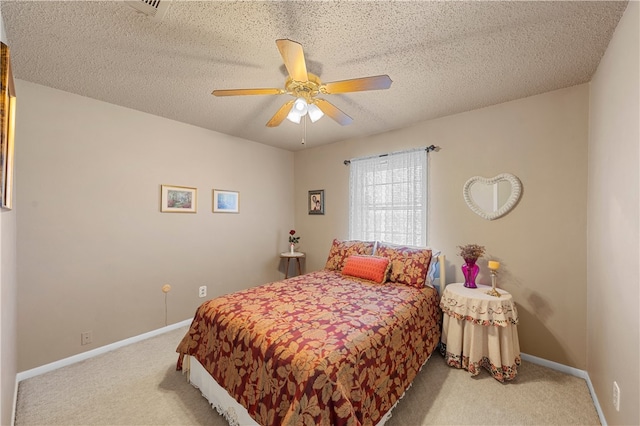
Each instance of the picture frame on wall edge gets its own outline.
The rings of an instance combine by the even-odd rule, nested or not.
[[[12,209],[13,205],[13,179],[14,157],[14,137],[16,106],[16,96],[11,64],[9,47],[4,43],[0,42],[0,207],[7,209]]]

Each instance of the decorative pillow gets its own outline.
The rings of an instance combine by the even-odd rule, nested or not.
[[[441,274],[439,263],[439,257],[441,254],[441,250],[432,249],[431,259],[428,270],[426,280],[426,285],[433,287],[439,287],[439,282],[435,282],[437,278],[438,280]]]
[[[390,262],[388,258],[376,256],[353,255],[347,258],[341,274],[359,278],[379,284],[385,284],[390,268]]]
[[[381,242],[377,245],[376,256],[380,256],[389,258],[391,266],[389,281],[420,288],[425,286],[432,255],[432,250],[428,248],[422,248],[403,246],[399,246]]]
[[[342,240],[334,239],[329,254],[325,267],[326,270],[342,271],[345,262],[348,257],[354,255],[372,255],[375,242],[351,240]]]

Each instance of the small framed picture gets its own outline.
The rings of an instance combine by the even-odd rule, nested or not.
[[[197,188],[179,186],[161,185],[161,212],[192,213],[197,213]]]
[[[233,191],[214,189],[213,192],[213,213],[239,213],[239,192]]]
[[[308,192],[308,198],[309,214],[316,214],[323,215],[325,210],[324,206],[325,202],[324,197],[324,190],[313,190]]]

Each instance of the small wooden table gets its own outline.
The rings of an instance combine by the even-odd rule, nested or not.
[[[476,289],[467,288],[461,283],[446,285],[441,299],[440,306],[444,312],[442,336],[442,351],[449,366],[466,369],[474,376],[480,373],[480,367],[484,367],[497,380],[501,381],[514,379],[521,361],[517,329],[518,315],[512,295],[503,289],[497,289],[502,297],[497,297],[485,294],[492,286],[478,285]]]
[[[301,266],[300,259],[305,257],[305,253],[299,252],[283,252],[279,254],[281,259],[286,259],[285,266],[285,279],[289,278],[288,277],[289,269],[289,264],[291,259],[295,259],[297,263],[297,271],[299,276],[301,273]]]

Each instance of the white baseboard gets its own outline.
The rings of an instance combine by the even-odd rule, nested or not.
[[[522,353],[521,358],[526,361],[574,376],[584,379],[586,382],[600,420],[601,425],[607,426],[606,420],[605,418],[589,376],[586,371],[575,368],[534,356]]]
[[[192,318],[170,325],[136,336],[116,342],[54,362],[38,367],[18,373],[16,377],[16,395],[19,382],[78,362],[91,358],[134,343],[174,330],[181,327],[191,325]]]

